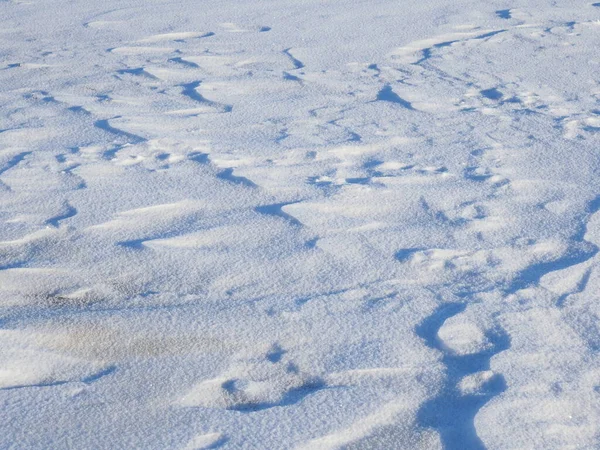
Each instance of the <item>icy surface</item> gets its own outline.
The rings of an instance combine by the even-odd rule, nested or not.
[[[0,448],[289,449],[588,449],[600,447],[600,258],[600,3],[576,0],[292,0],[0,0]]]

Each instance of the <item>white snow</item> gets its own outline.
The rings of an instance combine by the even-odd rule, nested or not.
[[[600,214],[600,3],[580,0],[335,0],[160,0],[0,0],[0,448],[289,449],[588,449],[600,447]]]

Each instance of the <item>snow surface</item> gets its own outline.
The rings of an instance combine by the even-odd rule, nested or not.
[[[0,0],[0,448],[39,449],[237,449],[600,449],[600,176],[600,3],[576,0]]]

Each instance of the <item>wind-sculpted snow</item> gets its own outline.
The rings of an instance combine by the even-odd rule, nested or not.
[[[248,1],[210,0],[0,1],[0,354],[1,448],[357,449],[587,449],[600,447],[600,327],[599,322],[600,170],[600,12],[599,3],[536,0],[512,3],[496,1]]]

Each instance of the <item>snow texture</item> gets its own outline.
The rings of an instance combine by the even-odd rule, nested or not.
[[[600,448],[600,27],[600,4],[581,0],[246,0],[0,0],[0,448],[31,449],[585,449]]]

